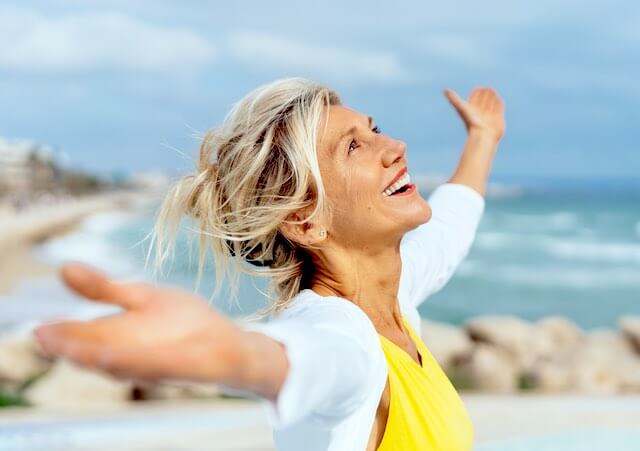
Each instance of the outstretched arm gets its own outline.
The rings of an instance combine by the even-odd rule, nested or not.
[[[278,342],[261,333],[244,331],[233,322],[207,305],[201,298],[179,290],[140,283],[116,283],[101,274],[82,265],[70,264],[63,267],[61,275],[68,287],[85,298],[116,305],[124,308],[121,313],[88,321],[65,321],[40,327],[34,332],[45,352],[67,358],[82,366],[106,371],[120,377],[143,380],[180,379],[214,382],[238,389],[251,391],[266,399],[275,400],[286,377],[288,364],[284,347]]]
[[[317,413],[328,417],[344,415],[359,405],[371,382],[371,344],[363,342],[365,336],[377,338],[366,317],[355,307],[346,302],[326,302],[292,318],[248,325],[242,328],[212,308],[199,296],[167,287],[157,287],[142,283],[117,283],[82,265],[74,264],[64,266],[61,275],[67,286],[85,298],[117,305],[124,310],[120,313],[87,321],[65,321],[40,327],[34,331],[45,353],[67,358],[84,367],[106,371],[118,377],[151,381],[178,379],[216,383],[260,396],[270,408],[270,419],[275,427],[285,427],[312,413]]]
[[[445,94],[463,121],[468,134],[459,163],[449,182],[437,188],[429,198],[432,214],[431,220],[405,235],[401,248],[403,267],[403,280],[408,286],[411,304],[417,306],[430,295],[440,290],[447,282],[468,253],[472,243],[484,209],[484,196],[493,158],[499,142],[505,131],[504,108],[503,102],[492,88],[474,89],[467,101],[448,89]]]

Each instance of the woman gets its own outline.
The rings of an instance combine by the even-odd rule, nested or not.
[[[239,270],[272,278],[272,321],[241,328],[190,293],[142,284],[116,283],[81,265],[65,265],[61,274],[67,285],[85,297],[122,306],[123,313],[86,322],[66,322],[40,327],[36,332],[44,351],[69,358],[82,365],[105,370],[122,377],[151,380],[177,378],[214,382],[260,395],[268,409],[278,449],[287,450],[467,450],[472,448],[473,429],[460,398],[420,338],[420,321],[416,308],[426,297],[443,287],[470,248],[484,208],[484,194],[492,160],[505,126],[502,101],[492,89],[475,89],[467,102],[451,91],[444,92],[467,126],[468,138],[454,175],[425,201],[410,180],[405,143],[384,135],[371,118],[343,106],[335,92],[313,82],[297,78],[280,80],[256,89],[235,105],[220,128],[210,131],[203,141],[197,174],[182,179],[168,196],[159,215],[155,242],[160,262],[171,253],[171,238],[184,212],[194,216],[200,225],[201,264],[207,247],[214,252],[219,288],[225,273],[233,277]]]

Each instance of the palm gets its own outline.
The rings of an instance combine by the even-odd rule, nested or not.
[[[175,289],[158,288],[145,284],[116,284],[94,271],[78,265],[69,265],[62,270],[63,280],[71,289],[88,298],[117,304],[124,308],[122,313],[89,321],[68,321],[39,328],[36,333],[44,350],[49,353],[66,357],[84,366],[103,369],[119,376],[145,379],[178,378],[186,377],[199,380],[224,380],[230,371],[229,362],[240,343],[240,329],[223,316],[212,309],[199,297]]]
[[[448,99],[463,121],[468,132],[475,130],[489,133],[495,136],[499,140],[503,135],[505,130],[504,103],[495,91],[491,88],[477,88],[472,91],[467,101],[463,100],[458,94],[450,90],[445,90],[445,94]]]

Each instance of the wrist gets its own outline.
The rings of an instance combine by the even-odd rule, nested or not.
[[[483,142],[489,144],[497,145],[503,135],[497,130],[492,129],[484,127],[473,126],[468,129],[468,138]]]
[[[245,331],[243,335],[242,362],[237,378],[242,388],[255,393],[264,398],[275,400],[286,377],[288,369],[288,361],[282,344],[259,332]]]

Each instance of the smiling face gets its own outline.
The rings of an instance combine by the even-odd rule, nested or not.
[[[328,119],[326,128],[319,133],[318,155],[320,170],[331,213],[330,223],[327,227],[333,240],[346,246],[369,246],[373,243],[397,243],[405,233],[426,222],[431,218],[431,210],[428,204],[420,195],[415,185],[408,183],[407,175],[412,173],[407,166],[406,144],[382,134],[371,118],[340,105],[333,105],[328,108]],[[388,194],[401,186],[405,186],[394,194]]]

